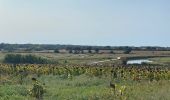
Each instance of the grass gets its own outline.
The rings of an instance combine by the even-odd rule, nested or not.
[[[31,54],[44,57],[49,59],[53,61],[57,61],[59,63],[63,64],[65,61],[66,60],[68,64],[83,64],[90,63],[92,61],[99,61],[111,59],[114,59],[118,57],[134,57],[143,56],[141,57],[148,56],[170,56],[170,51],[153,51],[155,52],[151,51],[133,51],[129,54],[122,54],[122,52],[120,51],[116,51],[116,54],[73,54],[63,53],[65,54],[59,53],[34,53],[36,52],[30,53],[18,53],[21,54]],[[6,53],[0,52],[0,62],[2,62]],[[158,58],[157,60],[159,60]]]
[[[169,96],[170,90],[170,81],[166,80],[157,81],[149,82],[148,81],[136,82],[130,80],[122,81],[120,81],[119,85],[118,83],[116,89],[117,89],[115,94],[113,91],[109,86],[110,79],[107,77],[90,77],[84,74],[79,76],[74,77],[71,79],[67,79],[62,76],[44,75],[38,78],[38,79],[41,83],[45,83],[44,89],[45,88],[44,100],[107,100],[114,100],[114,99],[118,100],[122,99],[123,100],[169,100],[170,98],[170,94]],[[34,100],[34,98],[30,97],[29,92],[28,94],[28,89],[32,87],[31,78],[27,77],[22,85],[15,84],[11,84],[1,85],[0,88],[0,100]],[[119,95],[118,92],[120,88],[120,87],[124,85],[125,85],[126,89],[123,95]]]
[[[28,93],[27,89],[25,85],[4,85],[2,86],[1,84],[0,88],[1,92],[0,90],[0,100],[29,100],[34,98],[31,98],[28,94]]]
[[[152,59],[155,63],[162,64],[170,64],[170,57],[158,57],[154,58],[151,58],[151,61]]]
[[[170,98],[170,94],[169,96],[170,90],[170,81],[168,80],[163,80],[150,82],[147,80],[143,80],[140,82],[138,82],[130,80],[122,80],[118,82],[112,81],[117,84],[116,88],[116,92],[114,93],[113,89],[110,88],[110,78],[108,73],[108,76],[96,77],[92,77],[85,74],[82,74],[78,76],[75,76],[69,79],[63,75],[43,75],[37,78],[40,83],[46,83],[43,86],[45,90],[45,93],[43,97],[44,100],[169,100]],[[33,77],[34,77],[38,76],[33,74],[28,76],[23,80],[23,85],[19,84],[19,76],[0,76],[0,82],[4,81],[6,83],[0,83],[0,100],[35,100],[35,98],[32,98],[29,94],[29,89],[32,88],[33,84],[31,81],[32,76]],[[135,53],[127,55],[121,54],[81,54],[83,55],[75,54],[69,54],[39,53],[35,53],[35,54],[52,59],[58,60],[60,64],[61,63],[65,64],[65,60],[66,60],[68,65],[70,64],[74,64],[87,63],[95,61],[100,61],[115,58],[118,56],[133,56],[140,55],[140,53],[133,52]],[[153,58],[153,60],[159,63],[166,63],[170,62],[170,57],[165,57],[163,58]],[[126,90],[123,93],[123,95],[120,95],[119,91],[121,87],[122,86],[126,86]],[[0,60],[3,59],[3,58],[5,54],[1,53],[0,54]],[[110,62],[106,62],[108,63],[112,63],[112,61]],[[143,54],[142,52],[141,55]]]

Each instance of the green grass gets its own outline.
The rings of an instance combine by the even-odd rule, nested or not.
[[[154,63],[163,64],[170,64],[170,57],[155,57],[157,58],[152,58],[150,59],[154,61]]]
[[[166,80],[156,81],[152,82],[144,81],[140,82],[136,82],[129,80],[124,81],[120,81],[120,83],[117,83],[116,92],[115,94],[109,85],[110,79],[107,77],[90,77],[84,74],[79,76],[74,77],[71,79],[67,79],[62,76],[58,76],[48,75],[39,77],[38,79],[41,83],[45,83],[44,87],[46,92],[45,91],[44,97],[43,95],[44,100],[114,100],[114,99],[118,100],[122,99],[123,100],[169,100],[170,98],[170,94],[169,96],[170,90],[170,81]],[[29,94],[28,89],[32,87],[32,83],[30,78],[28,76],[24,81],[23,85],[12,84],[0,85],[0,100],[33,100],[33,99]],[[120,95],[118,91],[119,91],[120,87],[122,86],[124,85],[126,86],[126,90],[125,90],[123,95]]]
[[[28,94],[27,87],[24,85],[0,85],[0,100],[28,100],[33,99],[35,98],[31,98]]]
[[[152,51],[134,51],[130,54],[69,54],[65,53],[67,54],[49,53],[15,53],[14,51],[14,54],[31,54],[39,56],[50,59],[50,60],[55,61],[56,61],[61,64],[65,63],[65,59],[67,62],[67,64],[85,64],[89,63],[93,61],[96,62],[94,61],[99,61],[111,59],[114,59],[118,57],[134,57],[143,56],[141,57],[148,56],[168,56],[170,51],[165,52],[161,51],[154,51],[157,53],[152,53]],[[164,58],[154,58],[152,59],[159,63],[170,63],[170,57],[164,57],[166,58],[162,57]],[[0,52],[0,62],[2,62],[4,58],[5,54],[9,54],[7,53]]]

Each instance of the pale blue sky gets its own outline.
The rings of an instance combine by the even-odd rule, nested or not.
[[[103,45],[122,46],[126,45],[133,46],[170,46],[170,0],[0,0],[0,42],[11,43],[28,43],[63,44],[98,45]]]

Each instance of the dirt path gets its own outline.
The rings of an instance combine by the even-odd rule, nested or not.
[[[114,61],[118,59],[110,59],[108,60],[96,61],[89,63],[92,64],[96,64],[105,62]]]

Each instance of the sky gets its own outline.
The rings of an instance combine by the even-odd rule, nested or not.
[[[15,43],[22,44],[26,43],[45,44],[65,44],[88,45],[100,45],[104,46],[108,45],[113,46],[170,46],[170,0],[0,0],[0,42],[7,43]]]

